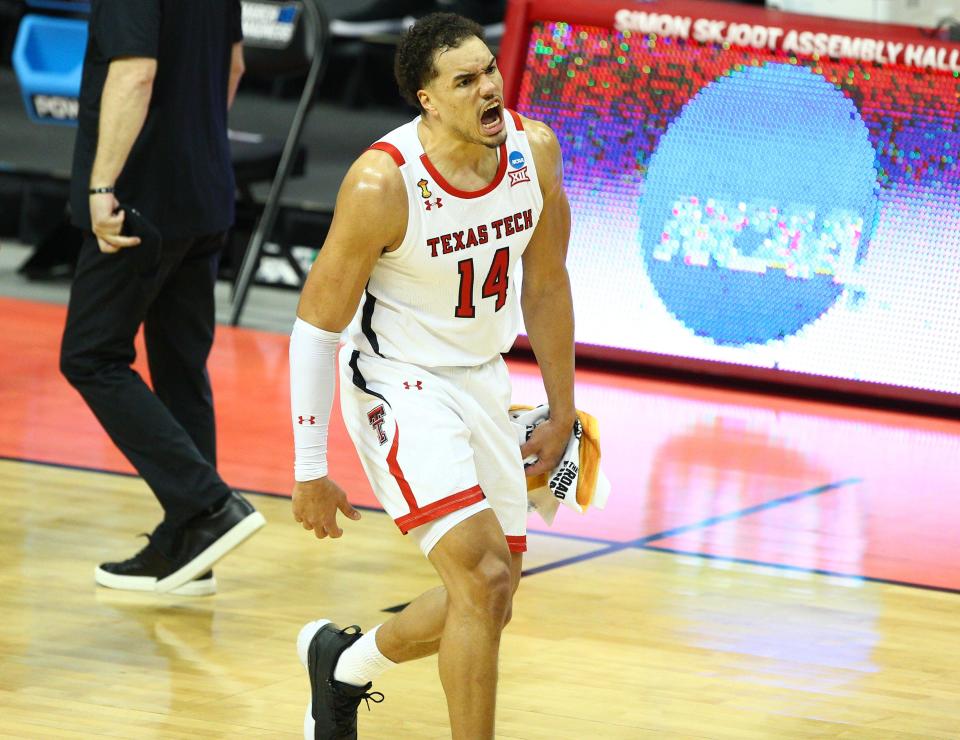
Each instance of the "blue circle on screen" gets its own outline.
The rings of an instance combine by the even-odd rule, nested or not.
[[[745,68],[711,82],[689,100],[661,138],[650,161],[641,206],[642,240],[645,264],[654,287],[669,312],[696,334],[725,345],[760,344],[791,336],[823,314],[837,301],[852,270],[865,257],[877,210],[878,185],[874,151],[857,107],[833,84],[804,66],[772,64]]]

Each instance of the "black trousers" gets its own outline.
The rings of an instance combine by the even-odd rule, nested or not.
[[[62,373],[79,392],[111,438],[155,493],[166,515],[154,534],[155,544],[168,551],[181,525],[231,492],[216,470],[216,439],[212,392],[206,367],[215,329],[214,287],[220,251],[225,240],[222,234],[187,240],[164,240],[160,265],[154,273],[143,276],[131,248],[112,254],[100,253],[95,237],[88,234],[84,239],[72,287],[60,358]],[[135,357],[134,339],[142,323],[153,391],[131,367]]]

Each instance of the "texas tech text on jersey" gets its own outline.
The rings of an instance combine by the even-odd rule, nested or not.
[[[440,254],[448,254],[488,243],[491,228],[495,232],[498,239],[534,228],[534,220],[532,208],[520,212],[494,220],[488,225],[484,224],[461,231],[452,232],[427,239],[426,244],[431,250],[431,257],[435,258]]]

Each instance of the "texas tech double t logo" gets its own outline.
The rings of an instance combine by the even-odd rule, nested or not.
[[[383,405],[379,405],[367,413],[369,424],[376,431],[380,445],[384,445],[387,441],[387,437],[382,428],[385,420],[385,411]]]

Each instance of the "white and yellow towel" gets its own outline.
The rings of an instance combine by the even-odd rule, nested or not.
[[[610,492],[610,484],[600,468],[599,426],[596,419],[589,414],[578,410],[573,432],[559,464],[552,472],[527,478],[528,508],[537,512],[548,526],[552,524],[561,503],[581,514],[589,508],[604,509]],[[543,405],[535,408],[515,405],[510,408],[510,418],[517,428],[519,444],[526,442],[537,425],[549,419],[549,406]],[[535,462],[536,457],[523,460],[526,465]]]

